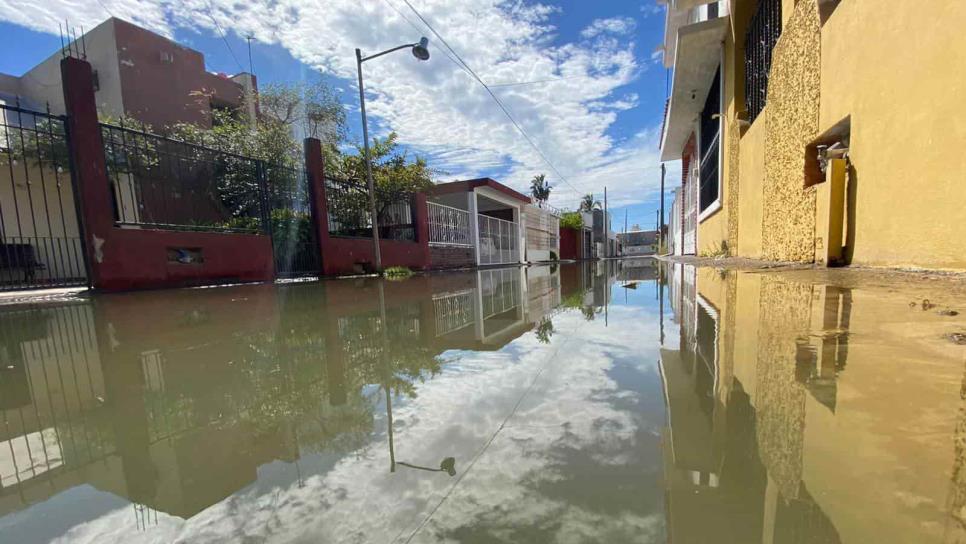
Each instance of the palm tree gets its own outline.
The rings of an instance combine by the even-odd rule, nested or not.
[[[597,208],[597,209],[601,208],[601,204],[599,200],[595,200],[593,194],[585,194],[582,199],[580,205],[580,211],[585,212],[590,212]]]
[[[533,199],[537,201],[538,205],[541,205],[549,199],[551,191],[551,187],[545,178],[545,173],[534,176],[531,182],[531,194]]]

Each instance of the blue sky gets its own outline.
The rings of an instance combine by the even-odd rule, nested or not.
[[[569,0],[554,2],[475,0],[410,0],[415,12],[402,0],[329,0],[309,3],[292,0],[265,0],[243,3],[226,0],[172,0],[161,4],[152,0],[49,0],[43,8],[24,0],[0,0],[0,47],[8,53],[0,57],[0,72],[19,75],[60,48],[57,23],[68,17],[72,25],[92,27],[111,14],[145,26],[204,53],[210,71],[233,73],[249,68],[245,35],[254,34],[253,65],[261,84],[323,77],[343,93],[353,139],[360,137],[352,51],[356,46],[371,52],[428,36],[433,57],[424,65],[403,52],[365,64],[370,122],[378,136],[395,129],[408,149],[427,157],[432,165],[448,173],[441,180],[487,175],[523,191],[534,174],[545,173],[555,188],[551,202],[559,207],[575,207],[580,194],[592,192],[600,200],[606,185],[617,231],[622,228],[626,209],[629,225],[654,226],[659,198],[658,134],[665,100],[666,72],[653,54],[663,36],[663,9],[652,0]],[[491,86],[554,169],[521,136],[479,84],[446,56],[452,56],[416,15],[417,10],[482,79]],[[675,187],[679,169],[671,164],[667,187]],[[501,86],[506,83],[557,80],[527,85]]]

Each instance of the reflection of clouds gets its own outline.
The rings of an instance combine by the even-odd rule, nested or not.
[[[637,512],[629,504],[615,509],[594,509],[571,492],[552,492],[586,466],[567,466],[576,451],[582,455],[582,462],[606,467],[634,462],[639,423],[623,401],[637,393],[623,390],[610,374],[616,364],[630,365],[657,381],[655,362],[658,339],[656,317],[643,308],[613,307],[610,312],[612,326],[606,329],[602,320],[587,323],[576,310],[554,316],[555,334],[549,344],[541,344],[530,332],[497,353],[463,352],[438,376],[417,387],[417,397],[403,401],[393,410],[396,459],[422,465],[436,465],[445,456],[456,456],[458,475],[462,474],[505,420],[506,425],[446,500],[442,500],[459,478],[401,468],[390,475],[386,438],[380,435],[361,451],[345,456],[327,473],[306,477],[302,488],[294,485],[265,492],[250,487],[185,521],[159,513],[159,525],[137,533],[130,508],[123,508],[73,529],[63,538],[72,542],[205,542],[248,539],[253,541],[376,542],[407,538],[437,505],[441,505],[413,542],[449,541],[484,530],[491,537],[517,541],[521,535],[565,542],[639,540],[662,533],[663,512]],[[514,413],[515,405],[533,383],[532,388]]]

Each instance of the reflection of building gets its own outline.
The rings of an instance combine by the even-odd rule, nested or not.
[[[950,482],[945,467],[959,467],[961,460],[945,438],[961,416],[960,399],[945,383],[960,383],[962,363],[940,364],[932,348],[908,339],[893,339],[894,331],[907,325],[906,317],[895,315],[899,304],[843,287],[795,281],[794,276],[738,273],[676,265],[667,267],[669,302],[680,328],[679,349],[663,348],[661,365],[669,422],[665,432],[665,478],[668,494],[668,532],[674,542],[960,542],[966,535],[955,504],[963,504],[962,478]],[[921,363],[931,367],[929,372],[914,371]],[[856,342],[856,337],[878,340]]]
[[[482,270],[471,273],[421,276],[402,282],[334,282],[145,293],[99,298],[88,304],[0,312],[0,461],[0,517],[84,483],[135,502],[139,525],[155,511],[188,518],[256,481],[258,468],[275,460],[291,465],[290,478],[300,478],[299,464],[314,452],[351,451],[373,431],[373,405],[366,386],[380,383],[401,394],[412,390],[412,382],[440,372],[439,354],[451,349],[496,350],[530,330],[561,304],[561,282],[557,266]]]

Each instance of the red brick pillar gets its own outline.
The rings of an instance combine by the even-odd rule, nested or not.
[[[415,193],[413,200],[413,215],[416,241],[420,246],[422,266],[423,269],[428,269],[430,265],[428,214],[427,197],[425,193]]]
[[[331,273],[327,268],[326,250],[329,246],[328,216],[324,169],[324,160],[320,140],[313,138],[305,138],[304,143],[304,154],[309,187],[309,194],[312,220],[315,230],[320,261],[320,273],[325,276]]]
[[[84,239],[83,243],[88,265],[89,281],[94,288],[104,287],[103,276],[103,265],[106,261],[105,252],[110,250],[109,241],[114,228],[113,200],[106,168],[106,163],[97,112],[92,69],[88,62],[69,56],[60,62],[69,137],[69,151],[73,166],[78,214]]]

